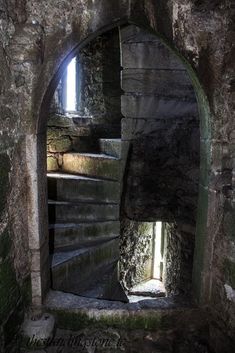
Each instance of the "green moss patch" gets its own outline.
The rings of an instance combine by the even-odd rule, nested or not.
[[[130,330],[135,329],[149,330],[164,329],[168,329],[170,326],[170,318],[163,316],[162,313],[154,313],[150,312],[140,315],[135,313],[128,315],[115,315],[115,313],[112,315],[100,315],[98,318],[92,317],[90,315],[83,312],[79,312],[75,313],[67,311],[59,310],[51,310],[52,314],[57,318],[57,323],[59,328],[71,330],[75,331],[89,327],[98,328],[106,328],[110,327]]]

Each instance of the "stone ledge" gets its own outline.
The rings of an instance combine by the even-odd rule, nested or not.
[[[72,294],[56,291],[50,291],[44,304],[46,310],[54,314],[57,320],[57,324],[59,328],[76,330],[87,327],[107,327],[131,329],[156,329],[160,328],[164,330],[174,328],[178,325],[183,326],[195,325],[196,326],[205,325],[206,317],[202,310],[193,305],[185,298],[178,299],[173,297],[169,298],[161,298],[150,300],[144,300],[137,303],[126,303],[112,301],[92,299],[78,296]]]

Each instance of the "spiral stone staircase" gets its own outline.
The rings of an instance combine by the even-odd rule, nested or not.
[[[49,229],[51,260],[51,277],[53,289],[71,293],[86,297],[113,300],[128,301],[119,281],[118,274],[120,222],[119,216],[122,187],[122,181],[128,149],[127,144],[118,139],[99,139],[100,153],[95,154],[89,153],[76,153],[72,152],[61,154],[62,163],[59,171],[53,172],[48,171],[48,196],[49,218]]]

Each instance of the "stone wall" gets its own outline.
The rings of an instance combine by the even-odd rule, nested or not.
[[[196,99],[193,87],[185,68],[178,58],[155,36],[134,26],[129,26],[121,29],[122,55],[122,87],[125,93],[122,97],[122,112],[125,117],[122,121],[122,139],[130,141],[130,150],[126,173],[124,203],[123,209],[131,220],[173,222],[174,226],[167,226],[167,247],[165,253],[165,283],[168,295],[189,293],[191,289],[196,216],[198,197],[199,169],[199,119]],[[185,234],[179,224],[184,224],[186,228],[193,229],[192,234]],[[132,243],[137,243],[138,239]]]
[[[78,56],[79,64],[79,74],[81,78],[79,85],[80,90],[79,95],[79,116],[92,118],[97,132],[101,134],[101,137],[120,137],[121,111],[121,98],[120,75],[121,68],[120,59],[120,49],[119,32],[117,28],[115,30],[109,31],[93,40],[84,48],[80,51]]]
[[[47,125],[47,136],[48,170],[57,170],[60,164],[60,155],[68,151],[81,152],[99,152],[98,138],[119,138],[121,133],[121,109],[120,64],[120,51],[119,34],[118,29],[114,29],[94,39],[77,54],[77,68],[78,72],[77,85],[77,111],[70,116],[66,115],[64,103],[64,93],[66,82],[66,75],[64,74],[55,91],[51,104],[51,111]]]
[[[191,298],[192,282],[193,256],[194,254],[195,228],[191,226],[186,225],[182,225],[171,223],[172,224],[166,223],[164,225],[165,241],[163,275],[163,280],[166,290],[167,296],[178,295],[189,295]]]
[[[133,221],[123,217],[121,221],[120,249],[120,279],[126,289],[129,289],[135,285],[140,283],[152,277],[153,245],[153,223],[144,223]]]
[[[199,169],[199,119],[196,100],[193,87],[185,68],[178,58],[155,36],[134,26],[122,28],[121,34],[122,48],[122,87],[125,93],[122,97],[122,112],[125,117],[122,121],[122,139],[130,141],[130,153],[126,184],[125,209],[128,217],[145,221],[162,221],[187,220],[192,222],[196,216],[198,193]]]
[[[17,285],[24,282],[31,270],[32,274],[32,293],[34,306],[41,303],[46,290],[43,282],[47,269],[43,267],[46,254],[46,231],[42,225],[45,218],[46,200],[43,196],[43,185],[46,184],[45,152],[43,135],[46,125],[48,102],[53,85],[68,54],[79,44],[105,29],[129,20],[150,29],[165,39],[186,61],[197,92],[201,122],[201,164],[200,189],[194,267],[194,294],[197,301],[208,306],[213,319],[210,332],[211,344],[216,352],[232,352],[234,348],[235,306],[234,293],[234,269],[235,265],[234,244],[234,130],[234,55],[232,46],[234,35],[233,25],[234,5],[232,0],[205,1],[189,0],[134,0],[130,1],[94,0],[73,0],[69,2],[61,0],[36,1],[32,0],[21,1],[3,0],[0,5],[1,25],[0,29],[1,37],[0,53],[1,111],[0,127],[1,169],[1,236],[9,226],[13,249],[7,252],[9,256],[9,265],[15,274]],[[3,322],[6,323],[10,315],[8,310],[1,320],[1,342],[3,338]],[[3,298],[9,297],[15,285],[5,287],[6,291]],[[146,199],[152,195],[153,189],[147,186]],[[11,307],[14,311],[17,307],[16,302],[12,302]],[[12,338],[10,326],[4,325]],[[30,254],[29,258],[21,254]]]

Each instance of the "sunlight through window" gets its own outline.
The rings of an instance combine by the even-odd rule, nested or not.
[[[72,59],[67,68],[67,78],[66,97],[66,110],[69,111],[75,111],[76,109],[76,57]]]
[[[162,222],[156,222],[155,226],[154,243],[154,259],[153,278],[157,279],[161,279],[162,275],[162,260],[163,262],[162,255]]]

